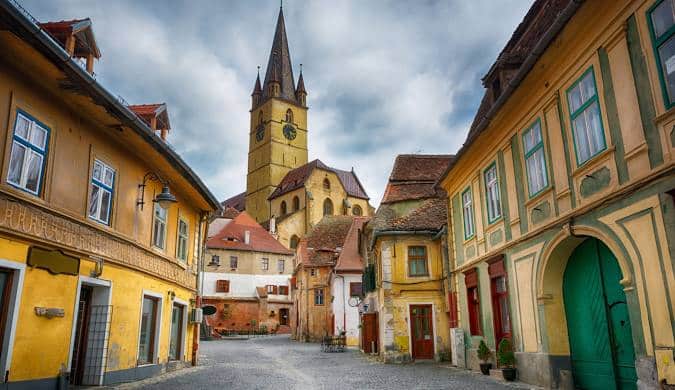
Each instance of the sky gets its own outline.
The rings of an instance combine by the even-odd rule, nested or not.
[[[480,81],[529,8],[531,1],[517,0],[394,0],[285,0],[283,7],[295,77],[301,62],[308,96],[309,157],[346,171],[353,167],[375,207],[379,204],[396,155],[405,153],[454,154],[463,142],[484,91]],[[125,0],[20,0],[22,5],[39,21],[48,21],[90,17],[102,56],[94,68],[99,82],[131,104],[167,102],[172,129],[168,141],[209,187],[217,198],[224,200],[245,190],[250,106],[257,65],[264,76],[280,5],[277,0],[149,0],[145,1]]]

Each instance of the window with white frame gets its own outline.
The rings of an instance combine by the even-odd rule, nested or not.
[[[114,190],[115,170],[98,159],[94,161],[92,173],[90,195],[88,210],[88,215],[91,219],[109,226],[112,212],[112,205]]]
[[[153,233],[152,242],[153,246],[161,249],[165,249],[166,241],[166,233],[167,210],[163,208],[157,203],[154,204],[153,223]]]
[[[49,133],[49,129],[45,126],[21,112],[17,112],[12,142],[7,180],[9,184],[35,195],[39,195],[42,185],[43,173],[45,166]]]
[[[189,230],[188,223],[183,219],[179,217],[178,224],[178,233],[176,255],[178,259],[183,261],[187,261],[188,253],[188,248]]]
[[[471,189],[467,188],[462,194],[463,223],[464,227],[464,234],[466,240],[474,235],[474,222],[473,209]]]
[[[548,181],[546,164],[544,150],[544,146],[540,121],[538,119],[532,126],[523,133],[523,145],[526,167],[529,195],[532,196],[536,195],[548,186]]]
[[[591,67],[567,91],[567,96],[572,127],[577,161],[578,165],[583,164],[602,151],[606,149],[606,145],[600,110],[599,102],[593,68]]]
[[[278,272],[283,273],[285,269],[285,260],[283,259],[278,259],[277,264],[277,268]]]
[[[236,256],[230,256],[230,268],[234,270],[235,269],[237,269],[238,265],[238,257]]]
[[[267,258],[262,258],[261,262],[261,266],[262,270],[268,270],[269,268],[269,259]]]
[[[501,207],[500,192],[498,180],[496,163],[493,163],[484,173],[487,208],[488,222],[491,223],[495,221],[501,217]]]

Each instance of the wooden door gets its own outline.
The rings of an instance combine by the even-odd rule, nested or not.
[[[91,298],[93,291],[92,287],[82,286],[80,290],[80,295],[78,305],[78,310],[76,324],[75,344],[73,348],[71,367],[71,373],[70,382],[75,385],[79,385],[83,383],[83,379],[87,352],[87,342],[89,330],[89,320],[91,308]]]
[[[567,264],[563,281],[563,291],[574,380],[577,387],[585,389],[635,389],[637,379],[634,364],[635,359],[625,294],[619,282],[622,276],[618,263],[607,247],[596,239],[588,239],[575,249]]]
[[[432,316],[432,305],[410,305],[410,321],[412,348],[412,359],[434,359],[434,340]]]
[[[375,313],[362,313],[362,332],[361,336],[362,342],[362,347],[365,353],[378,353],[378,319],[376,311]]]
[[[280,310],[279,308],[279,324],[283,326],[284,325],[288,325],[289,311],[289,310],[285,308],[281,308]]]

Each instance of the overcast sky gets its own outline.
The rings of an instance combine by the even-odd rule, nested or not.
[[[374,206],[378,206],[396,154],[406,153],[454,153],[461,145],[484,90],[479,82],[532,3],[524,0],[384,1],[286,0],[283,5],[291,55],[296,76],[301,62],[308,94],[309,159],[319,158],[328,165],[347,170],[354,167]],[[103,56],[95,68],[98,80],[112,92],[122,96],[131,104],[167,102],[172,126],[169,141],[206,183],[213,193],[221,200],[245,190],[250,96],[259,64],[264,75],[279,8],[278,0],[205,1],[62,0],[25,0],[21,3],[40,21],[90,17]]]

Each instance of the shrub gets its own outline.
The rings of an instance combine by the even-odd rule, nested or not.
[[[484,341],[484,340],[481,339],[477,352],[478,357],[481,361],[486,362],[490,359],[491,353],[491,352]]]
[[[498,362],[501,367],[513,367],[515,364],[515,356],[511,342],[509,339],[504,338],[500,342],[498,346],[497,355]]]

